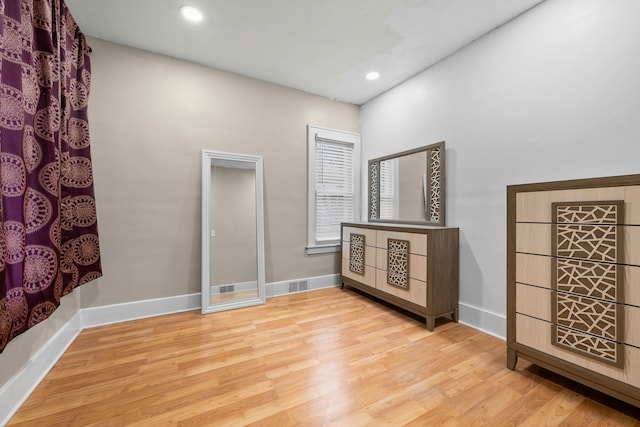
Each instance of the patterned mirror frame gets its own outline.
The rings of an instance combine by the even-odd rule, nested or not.
[[[368,218],[370,222],[411,223],[438,226],[445,226],[445,196],[446,192],[445,179],[445,141],[418,148],[370,160],[368,164],[368,199],[369,203]],[[425,166],[426,181],[425,198],[425,221],[408,221],[400,219],[379,219],[380,199],[379,185],[380,181],[380,162],[421,152],[426,152],[427,160]]]

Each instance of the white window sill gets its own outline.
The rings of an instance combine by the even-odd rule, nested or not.
[[[338,244],[333,244],[329,245],[323,245],[307,246],[306,249],[306,254],[309,255],[326,253],[330,253],[339,252],[340,250],[340,245]]]

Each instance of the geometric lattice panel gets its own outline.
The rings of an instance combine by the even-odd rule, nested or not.
[[[427,169],[428,173],[428,188],[427,195],[428,199],[427,206],[429,210],[429,220],[435,222],[439,222],[441,217],[442,171],[442,149],[439,147],[427,151],[428,161]]]
[[[409,241],[393,239],[388,239],[387,248],[387,280],[388,284],[408,289],[409,285]]]
[[[615,203],[597,204],[558,204],[556,214],[556,223],[562,223],[601,224],[618,224],[618,205]]]
[[[619,366],[621,365],[622,355],[621,345],[609,340],[601,338],[563,327],[557,325],[557,344],[600,361]]]
[[[575,258],[616,263],[622,259],[619,249],[622,243],[618,224],[623,224],[624,212],[624,201],[607,201],[605,202],[584,202],[552,203],[552,214],[555,231],[554,235],[556,242],[553,248],[554,254],[559,257]]]
[[[557,312],[556,323],[563,326],[615,341],[617,338],[616,327],[617,305],[615,302],[611,302],[572,295],[558,292],[557,297]]]
[[[380,174],[379,169],[379,162],[370,162],[369,167],[369,219],[378,219],[380,193],[379,195],[379,178]]]
[[[552,343],[598,360],[622,367],[622,356],[623,320],[622,303],[623,283],[619,263],[622,259],[623,240],[618,225],[623,223],[623,201],[585,202],[552,203],[552,255],[552,316],[553,328]]]
[[[616,249],[617,247],[617,227],[614,225],[587,225],[557,224],[557,256],[562,257],[576,258],[609,262],[617,262],[617,257]]]
[[[617,271],[619,267],[615,264],[601,263],[587,261],[562,259],[557,259],[557,291],[559,291],[613,301],[618,301],[617,288]]]
[[[365,236],[361,234],[351,233],[350,236],[350,243],[349,266],[349,270],[355,273],[359,274],[364,275],[365,245]]]

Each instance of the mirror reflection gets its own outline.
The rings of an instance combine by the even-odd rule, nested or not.
[[[210,272],[211,296],[210,302],[213,303],[250,298],[257,298],[257,254],[255,188],[255,170],[213,165],[211,169],[211,212],[210,216],[211,238],[211,268]]]
[[[399,218],[408,221],[427,221],[426,198],[426,174],[424,170],[427,160],[425,151],[391,159],[380,161],[380,188],[379,219],[393,220]]]
[[[202,181],[202,312],[207,313],[265,303],[264,239],[262,157],[258,156],[226,153],[203,150]]]

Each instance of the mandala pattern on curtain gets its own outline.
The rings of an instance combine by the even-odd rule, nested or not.
[[[78,286],[102,276],[101,269],[87,114],[90,79],[89,47],[63,0],[0,0],[0,233],[0,353],[11,339],[49,317],[60,304],[60,298]]]

